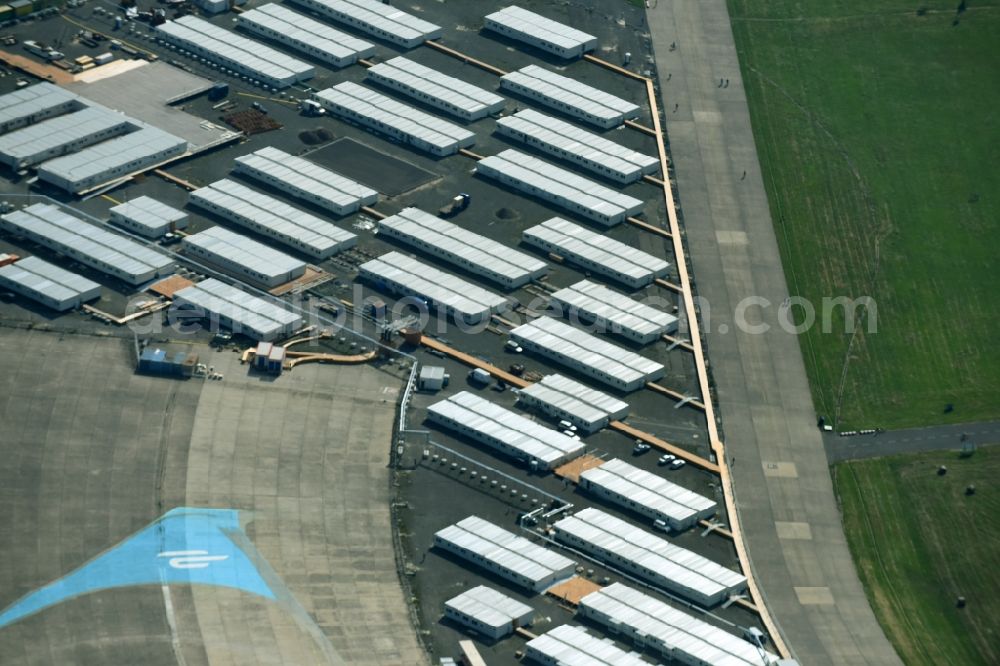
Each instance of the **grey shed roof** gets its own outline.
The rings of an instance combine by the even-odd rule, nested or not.
[[[548,660],[542,663],[556,664],[560,666],[650,666],[650,663],[644,660],[634,652],[627,652],[619,647],[609,638],[599,638],[589,633],[581,627],[570,625],[561,625],[531,640],[525,645],[529,656],[535,653],[542,655]]]
[[[678,321],[675,316],[639,302],[597,283],[585,279],[552,293],[551,298],[567,309],[576,311],[588,317],[604,322],[612,327],[620,327],[634,332],[640,337],[664,333]]]
[[[407,87],[412,88],[444,103],[445,107],[453,106],[469,114],[492,113],[501,110],[505,103],[504,98],[457,78],[449,76],[402,56],[398,56],[369,68],[365,74],[373,80],[395,82],[403,86],[403,92],[408,93]]]
[[[375,51],[375,46],[369,42],[357,38],[276,3],[269,3],[240,14],[237,19],[240,24],[251,23],[282,33],[290,39],[298,40],[328,54],[334,58],[353,61],[359,58],[371,57]]]
[[[141,196],[113,207],[109,210],[139,225],[154,229],[187,219],[187,213],[181,210],[172,207],[146,195]]]
[[[502,83],[507,82],[531,91],[547,100],[576,109],[584,115],[605,120],[614,120],[619,122],[624,119],[635,117],[639,114],[639,106],[571,78],[550,71],[536,65],[528,65],[514,72],[510,72],[502,77]]]
[[[364,31],[382,36],[383,31],[399,42],[412,42],[439,38],[443,32],[441,27],[392,6],[373,0],[309,0],[303,4],[340,20],[347,16],[352,19],[351,23]]]
[[[48,82],[42,82],[0,96],[0,125],[4,125],[12,121],[33,116],[41,111],[66,104],[79,99],[77,95],[65,89]]]
[[[215,226],[198,233],[184,237],[185,245],[193,245],[229,261],[270,277],[282,276],[305,268],[304,262],[249,238],[219,226]]]
[[[622,418],[630,411],[628,403],[559,374],[550,374],[544,376],[541,380],[520,390],[520,395],[528,395],[539,401],[562,409],[588,422],[593,422],[605,418],[617,419]]]
[[[534,612],[533,608],[483,584],[466,590],[460,594],[446,601],[445,606],[477,620],[487,626],[497,628],[509,625],[514,621]]]
[[[488,15],[485,18],[541,41],[550,42],[564,49],[570,49],[589,46],[588,50],[595,48],[597,37],[589,34],[515,5],[511,5]]]
[[[0,267],[0,276],[18,284],[30,291],[37,292],[58,301],[62,301],[78,297],[92,295],[100,290],[100,285],[80,275],[69,271],[35,257],[30,256],[8,265]]]
[[[16,159],[28,159],[45,151],[50,150],[105,131],[118,128],[124,133],[130,125],[134,127],[134,121],[123,115],[101,107],[92,106],[64,115],[58,116],[0,136],[0,153]]]

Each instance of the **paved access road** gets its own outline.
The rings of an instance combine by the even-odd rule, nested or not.
[[[797,339],[777,327],[777,310],[788,294],[761,176],[725,0],[676,0],[657,4],[647,12],[657,60],[660,89],[696,291],[711,305],[705,334],[723,430],[732,465],[736,499],[754,571],[770,611],[797,659],[804,665],[901,664],[876,621],[860,583],[845,540]],[[736,305],[749,296],[766,297],[774,306],[749,308],[747,320],[770,324],[769,332],[756,334],[740,331],[734,325]]]
[[[890,431],[872,434],[842,437],[834,433],[824,435],[824,443],[830,464],[847,460],[870,458],[890,455],[950,449],[958,451],[963,447],[963,437],[977,446],[981,445],[1000,444],[1000,421],[974,423],[916,428]]]

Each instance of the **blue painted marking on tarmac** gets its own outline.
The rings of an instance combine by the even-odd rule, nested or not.
[[[83,594],[113,588],[154,584],[199,584],[235,588],[270,599],[275,599],[275,595],[248,554],[235,543],[232,537],[247,541],[240,527],[237,510],[178,508],[170,511],[132,536],[65,576],[26,595],[0,613],[0,628],[47,608]]]

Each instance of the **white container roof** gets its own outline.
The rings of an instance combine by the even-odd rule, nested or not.
[[[453,105],[470,114],[489,113],[503,107],[505,100],[500,96],[459,79],[447,75],[402,56],[399,56],[375,65],[367,70],[366,75],[373,78],[391,80]]]
[[[715,509],[716,503],[694,492],[667,480],[660,476],[634,466],[620,459],[613,459],[597,467],[582,472],[581,477],[596,485],[603,487],[637,504],[681,522]]]
[[[528,395],[539,401],[559,408],[576,416],[584,422],[594,422],[606,418],[621,418],[629,409],[629,405],[625,402],[574,380],[558,374],[551,374],[543,377],[542,380],[520,390],[521,395]]]
[[[221,60],[258,72],[273,82],[304,79],[314,75],[315,68],[311,65],[294,58],[260,42],[246,38],[231,31],[226,30],[193,15],[188,15],[181,18],[161,24],[157,30],[175,40],[191,44],[212,53]]]
[[[0,276],[17,284],[28,290],[47,296],[58,301],[63,301],[87,295],[100,290],[100,285],[80,275],[66,270],[31,255],[13,263],[0,267]]]
[[[101,107],[90,106],[64,115],[54,117],[18,130],[0,136],[0,154],[7,155],[17,159],[26,159],[48,150],[54,149],[101,132],[119,128],[124,132],[129,125],[136,126],[128,117]]]
[[[670,651],[676,655],[687,655],[690,659],[713,666],[767,666],[777,662],[778,656],[765,651],[762,656],[760,649],[744,639],[675,608],[641,591],[620,583],[613,583],[582,598],[579,605],[580,611],[586,617],[602,616],[619,627],[627,627],[632,634],[644,636],[647,643],[655,642],[662,651]]]
[[[562,48],[569,49],[586,46],[590,43],[595,43],[597,38],[589,34],[515,5],[511,5],[486,16],[485,18],[540,40],[550,42]]]
[[[252,239],[219,226],[215,226],[198,233],[186,236],[183,242],[200,248],[233,263],[243,266],[269,277],[276,278],[305,269],[305,263],[291,256],[267,246]]]
[[[4,215],[4,220],[13,225],[32,232],[46,238],[55,245],[70,248],[97,261],[113,266],[129,274],[140,275],[153,271],[157,273],[175,265],[170,257],[139,243],[113,233],[67,213],[53,204],[37,203],[21,210]]]
[[[275,236],[287,236],[321,254],[337,249],[356,238],[355,234],[341,229],[331,223],[266,194],[257,191],[230,179],[222,179],[192,192],[190,197],[193,202],[205,202],[229,211],[231,217],[245,223],[249,222],[259,225]]]
[[[301,323],[301,317],[280,307],[273,303],[243,291],[216,279],[210,278],[178,291],[173,295],[176,302],[191,304],[208,312],[222,315],[239,324],[245,326],[266,336],[271,336],[290,326],[295,326]]]
[[[369,32],[384,31],[402,41],[435,39],[441,36],[441,27],[392,6],[384,4],[376,0],[311,0],[308,4],[327,10],[334,14],[342,14],[350,17],[360,24],[361,28]]]
[[[469,589],[446,601],[445,605],[490,627],[498,628],[506,626],[519,619],[534,612],[531,607],[483,584]]]
[[[501,79],[510,81],[531,90],[539,95],[553,99],[577,109],[587,115],[605,119],[619,119],[634,117],[639,113],[639,106],[569,77],[554,73],[536,65],[529,65],[505,75]]]
[[[179,222],[187,218],[187,214],[183,211],[170,206],[146,195],[141,196],[113,207],[109,211],[119,215],[139,225],[152,229],[157,229],[169,224]]]
[[[290,154],[273,147],[265,147],[250,154],[236,158],[236,163],[241,166],[252,176],[256,173],[263,174],[284,183],[291,189],[305,192],[312,196],[326,201],[334,207],[345,207],[370,203],[377,199],[378,193],[374,190],[307,160]]]
[[[516,181],[544,191],[555,197],[565,199],[586,207],[599,215],[611,216],[620,215],[633,215],[641,212],[644,205],[642,201],[580,176],[573,172],[514,149],[507,149],[496,155],[486,157],[477,163],[477,170],[481,169],[484,175],[491,175],[489,171],[494,170]]]
[[[574,570],[575,562],[551,550],[547,549],[481,518],[473,515],[437,532],[435,537],[471,551],[501,567],[519,574],[534,582],[542,581],[554,575]]]
[[[663,333],[676,323],[677,317],[636,301],[603,285],[585,279],[551,294],[552,299],[587,316],[603,319],[612,325],[633,331],[640,336]]]
[[[563,120],[527,108],[497,120],[498,126],[509,127],[529,135],[542,143],[568,152],[578,156],[582,159],[594,162],[623,175],[627,175],[638,169],[644,172],[659,166],[659,158],[642,154]]]
[[[83,183],[124,165],[149,159],[187,149],[187,141],[151,126],[146,125],[137,131],[102,142],[71,154],[55,158],[42,163],[39,169],[40,173],[47,173],[72,183]]]
[[[352,59],[368,57],[374,53],[375,45],[336,29],[277,3],[268,3],[242,13],[237,17],[240,23],[252,23],[278,32],[292,39],[298,40],[338,59]]]
[[[613,553],[622,558],[668,579],[681,586],[710,598],[722,593],[728,593],[746,587],[746,577],[696,553],[680,547],[608,513],[592,507],[588,507],[555,523],[553,528],[563,531],[604,551]]]
[[[561,666],[650,666],[650,662],[643,660],[638,654],[627,652],[616,646],[611,639],[594,636],[581,627],[570,625],[561,625],[529,641],[526,645],[529,655],[533,652],[543,655],[552,663]]]
[[[650,282],[657,276],[665,274],[669,266],[668,262],[606,236],[591,231],[581,226],[561,218],[555,217],[526,230],[523,235],[525,240],[530,243],[535,239],[542,240],[559,248],[560,253],[572,258],[579,257],[607,268],[609,272],[625,275],[636,280],[646,280]]]
[[[507,300],[503,297],[399,252],[393,251],[362,264],[358,269],[373,276],[393,282],[407,292],[436,304],[442,304],[464,315],[483,316],[507,307]]]
[[[345,81],[333,87],[314,93],[318,98],[383,124],[402,134],[416,138],[443,150],[447,149],[455,145],[474,140],[475,134],[459,126],[405,104],[396,101],[371,89],[349,81]]]
[[[63,88],[48,82],[41,82],[0,96],[0,125],[32,116],[42,111],[66,104],[72,100],[79,99],[77,95]]]
[[[544,316],[515,328],[509,333],[513,338],[527,340],[543,348],[556,352],[581,364],[592,367],[617,378],[627,384],[640,379],[648,379],[662,372],[664,368],[661,364],[599,338],[556,319]]]
[[[579,455],[584,449],[582,442],[551,429],[467,391],[463,391],[446,399],[430,405],[427,410],[439,417],[503,442],[510,447],[521,452],[528,458],[534,458],[547,464],[557,463],[569,456]]]
[[[467,262],[476,265],[485,273],[515,281],[523,279],[528,280],[546,270],[547,266],[544,262],[486,237],[472,232],[417,208],[410,207],[380,221],[378,226],[392,231],[394,236],[403,239],[417,239],[435,247],[456,263],[463,265]]]

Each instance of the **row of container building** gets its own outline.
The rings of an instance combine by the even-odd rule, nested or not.
[[[522,588],[537,593],[573,575],[577,563],[562,555],[514,534],[492,523],[473,515],[440,530],[434,534],[434,546],[458,556]]]
[[[139,129],[128,117],[102,107],[90,106],[67,114],[53,117],[0,136],[0,162],[12,170],[17,171],[127,133]]]
[[[675,608],[639,590],[620,583],[615,583],[583,596],[577,608],[577,616],[598,624],[611,633],[629,640],[635,645],[662,657],[689,666],[769,666],[779,662],[778,656],[768,652],[744,639]]]
[[[496,155],[486,157],[476,163],[476,173],[553,204],[608,227],[622,223],[627,217],[640,214],[644,207],[644,202],[578,175],[573,172],[514,149],[507,149]]]
[[[440,314],[451,317],[457,322],[472,325],[478,325],[489,321],[491,316],[505,311],[511,305],[506,298],[399,252],[392,251],[363,264],[358,268],[360,277],[379,289],[417,300]]]
[[[77,308],[84,303],[99,298],[101,294],[101,286],[97,283],[35,257],[26,257],[17,261],[0,266],[0,288],[22,295],[57,311],[65,311]]]
[[[673,315],[634,300],[605,286],[585,279],[551,294],[552,302],[560,307],[562,313],[572,321],[579,321],[595,327],[608,334],[617,335],[636,343],[645,345],[660,339],[663,334],[674,332],[677,328],[677,318]]]
[[[597,467],[586,470],[580,474],[580,488],[653,521],[662,521],[674,531],[681,531],[692,527],[700,520],[707,519],[714,515],[717,508],[715,502],[659,476],[618,459],[612,459]]]
[[[400,56],[372,66],[367,70],[366,75],[369,80],[413,98],[466,121],[472,121],[503,111],[506,102],[504,98],[454,77],[449,76],[404,57]]]
[[[598,637],[588,632],[582,627],[571,625],[560,625],[539,636],[528,641],[525,646],[525,659],[530,662],[548,666],[652,666],[635,652],[627,652],[616,645],[612,639]]]
[[[347,67],[361,59],[372,58],[375,53],[375,45],[338,30],[277,3],[269,3],[239,14],[237,18],[237,27],[257,36],[271,39],[335,68]]]
[[[324,17],[352,27],[365,33],[405,48],[415,48],[425,41],[438,39],[444,34],[441,27],[378,0],[293,0],[298,4]]]
[[[508,247],[498,242],[465,229],[417,208],[412,207],[379,221],[379,234],[406,244],[485,278],[509,290],[522,286],[543,276],[548,270],[547,264],[531,256]]]
[[[231,331],[258,340],[269,341],[287,336],[302,327],[303,320],[299,315],[289,311],[272,302],[253,295],[213,278],[209,278],[174,293],[173,300],[175,313],[184,312],[199,319],[206,319],[215,324],[220,324]]]
[[[497,640],[511,634],[518,628],[532,624],[534,613],[532,607],[514,599],[484,584],[468,589],[444,603],[444,616],[454,622],[470,629],[493,640]]]
[[[14,170],[36,165],[39,180],[71,193],[80,193],[182,155],[189,151],[186,141],[142,122],[95,104],[55,85],[44,82],[0,96],[0,161]]]
[[[20,210],[10,212],[0,216],[0,229],[12,234],[20,236],[70,258],[98,271],[115,277],[131,285],[143,284],[155,278],[172,274],[177,266],[167,255],[122,236],[113,233],[70,214],[53,204],[37,203]]]
[[[336,86],[314,93],[313,98],[329,112],[348,121],[387,135],[411,146],[438,156],[452,155],[462,148],[468,148],[475,143],[475,134],[457,125],[392,99],[367,87],[351,82],[342,82]]]
[[[254,190],[233,180],[223,179],[191,192],[190,203],[215,214],[222,218],[280,242],[316,259],[322,260],[355,246],[357,242],[357,236],[313,215],[266,194]]]
[[[623,401],[574,380],[558,374],[550,374],[518,391],[517,400],[522,406],[539,411],[551,418],[568,421],[584,433],[589,434],[607,427],[611,421],[624,419],[629,411],[629,405]]]
[[[511,5],[484,17],[484,27],[497,33],[567,59],[579,57],[597,48],[597,38],[594,36],[515,5]]]
[[[746,588],[746,577],[703,556],[673,544],[649,532],[596,508],[588,507],[553,524],[552,529],[557,541],[594,557],[631,575],[639,577],[656,586],[707,607],[719,604]]]
[[[157,35],[167,44],[192,53],[244,76],[273,88],[282,89],[315,76],[315,67],[255,40],[249,39],[192,15],[187,15],[175,20],[166,22],[157,27]]]
[[[273,147],[265,147],[250,154],[236,158],[234,172],[273,187],[292,197],[317,206],[339,216],[351,215],[362,207],[374,204],[378,198],[378,193],[374,190],[305,159],[292,155]]]
[[[109,212],[109,220],[114,224],[130,231],[151,239],[161,238],[167,233],[185,229],[188,223],[188,216],[186,212],[172,207],[148,196],[144,195],[112,207]]]
[[[583,454],[585,447],[579,440],[556,431],[480,397],[473,392],[463,391],[429,406],[427,418],[430,422],[452,430],[512,458],[530,463],[537,470],[551,470]]]
[[[512,115],[498,118],[495,131],[502,136],[515,139],[548,154],[571,162],[589,171],[623,184],[633,183],[641,179],[644,175],[656,172],[660,168],[659,158],[640,153],[562,120],[543,114],[532,109],[523,109]]]
[[[663,365],[551,317],[541,317],[513,329],[509,337],[525,350],[533,352],[570,368],[577,372],[624,392],[634,391],[663,376],[666,370]]]
[[[569,77],[554,73],[536,65],[530,65],[501,76],[501,88],[601,128],[608,129],[622,125],[625,120],[639,117],[639,106]]]
[[[649,285],[656,279],[667,275],[670,266],[666,261],[604,235],[599,234],[561,218],[555,217],[525,230],[521,236],[524,242],[547,252],[555,254],[587,271],[602,275],[631,288],[636,289]]]
[[[220,226],[215,226],[198,233],[186,236],[182,246],[185,254],[240,279],[265,288],[271,288],[284,284],[304,275],[307,266],[304,262],[247,237],[233,232]]]

